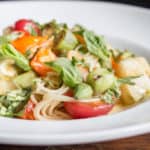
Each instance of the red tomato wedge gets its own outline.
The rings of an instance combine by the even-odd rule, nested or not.
[[[27,34],[31,34],[31,32],[32,32],[37,35],[40,33],[40,30],[38,26],[34,21],[27,19],[21,19],[17,21],[16,22],[14,28],[14,30],[18,31],[22,31],[26,33]]]
[[[94,103],[80,102],[64,102],[64,106],[66,111],[72,116],[72,118],[78,119],[82,118],[86,118],[98,116],[105,115],[112,110],[113,106],[112,104],[108,104],[99,102]]]
[[[35,104],[31,101],[33,100],[29,100],[26,106],[25,107],[24,113],[22,118],[25,119],[31,120],[35,120],[33,112],[33,108],[34,110]]]

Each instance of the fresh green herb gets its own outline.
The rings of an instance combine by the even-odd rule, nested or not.
[[[72,63],[74,66],[79,63],[77,59],[73,56],[72,59]]]
[[[129,58],[130,57],[134,57],[134,54],[131,52],[127,50],[122,51],[117,49],[114,49],[110,50],[112,57],[116,60],[114,61],[118,61]]]
[[[139,78],[141,76],[128,76],[130,77],[119,78],[118,81],[120,84],[124,84],[135,85],[134,81],[132,80]]]
[[[17,66],[24,70],[25,71],[29,71],[31,69],[29,65],[29,61],[20,53],[10,44],[4,44],[0,46],[0,55],[1,59],[2,57],[6,58],[10,58],[14,60]]]
[[[31,90],[29,89],[16,89],[18,90],[14,90],[7,93],[7,95],[1,95],[0,98],[0,115],[3,116],[8,116],[12,117],[16,114],[21,110],[22,110],[24,106],[27,102],[27,101],[29,98]]]
[[[63,58],[59,58],[55,61],[51,62],[47,62],[46,64],[51,67],[62,76],[63,82],[70,87],[74,87],[78,84],[82,82],[82,78],[79,73],[76,67],[67,59],[62,57]]]
[[[83,54],[86,54],[88,51],[86,47],[84,46],[86,45],[79,45],[79,47],[78,51]]]
[[[76,34],[83,35],[83,34],[85,30],[81,25],[77,24],[72,28],[72,32]]]
[[[111,68],[110,55],[111,54],[109,50],[107,49],[106,44],[102,36],[99,36],[94,33],[95,32],[90,31],[83,27],[79,25],[75,25],[72,30],[73,32],[74,33],[82,36],[84,39],[86,45],[86,49],[84,45],[83,44],[84,50],[84,51],[86,50],[87,52],[87,50],[92,54],[99,58],[99,60],[100,64],[104,67]]]
[[[95,35],[93,32],[86,30],[85,31],[83,34],[84,39],[88,50],[90,53],[96,56],[100,59],[100,63],[101,62],[103,67],[105,67],[109,68],[110,66],[110,53],[107,49],[106,45],[102,37]]]
[[[82,59],[83,60],[78,60],[73,56],[71,61],[74,66],[79,65],[84,65],[84,60]]]
[[[120,86],[119,82],[116,80],[115,80],[110,88],[106,91],[105,92],[102,96],[101,99],[105,101],[106,103],[110,103],[111,104],[115,103],[116,100],[120,98],[121,95]]]

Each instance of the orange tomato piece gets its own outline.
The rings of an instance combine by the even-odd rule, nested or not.
[[[118,64],[113,58],[111,59],[112,67],[114,70],[117,70],[118,66]]]
[[[31,61],[31,62],[30,64],[34,71],[40,75],[41,76],[46,76],[48,72],[52,71],[52,69],[45,64],[45,62],[52,61],[54,61],[56,59],[56,55],[49,49],[40,49]]]
[[[11,44],[19,51],[23,54],[25,54],[28,49],[30,46],[39,45],[48,39],[46,37],[36,36],[28,35],[24,35],[24,36],[20,38],[13,41],[12,42]]]

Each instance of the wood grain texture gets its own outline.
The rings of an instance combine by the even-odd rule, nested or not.
[[[123,139],[107,142],[97,143],[82,145],[78,145],[62,146],[58,146],[40,147],[34,147],[20,146],[16,146],[0,145],[0,150],[150,150],[150,134],[145,134],[147,135],[143,135],[130,138]]]

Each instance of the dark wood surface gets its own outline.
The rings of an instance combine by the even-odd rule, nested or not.
[[[32,147],[22,146],[24,147],[16,146],[0,145],[0,150],[150,150],[150,134],[146,134],[146,135],[137,136],[135,137],[129,138],[118,140],[107,142],[97,143],[83,145],[79,145],[61,146],[37,147],[36,146]]]

